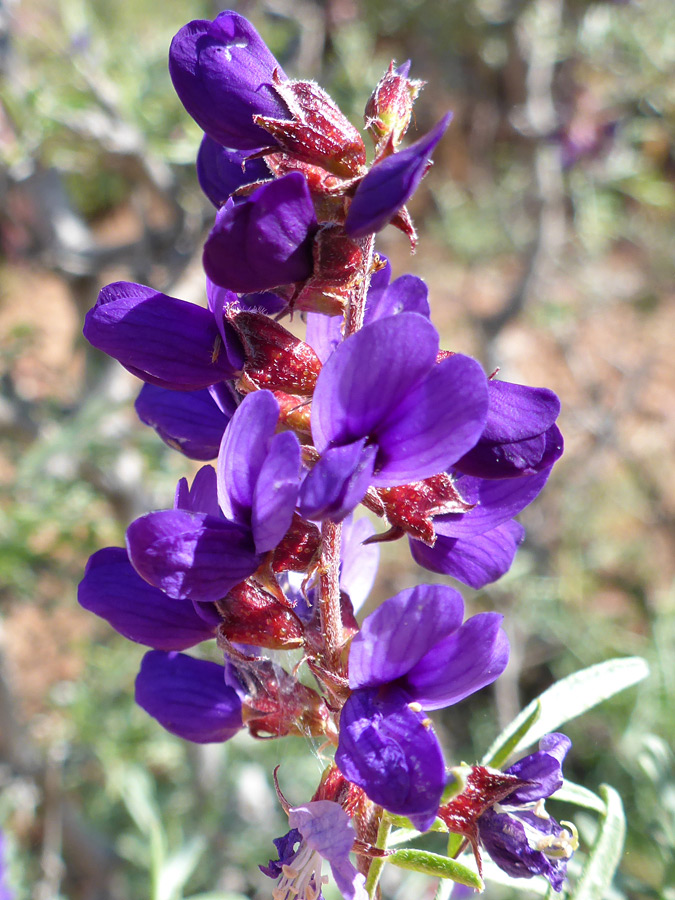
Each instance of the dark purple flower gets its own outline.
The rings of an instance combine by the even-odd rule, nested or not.
[[[209,460],[216,459],[224,430],[236,406],[232,399],[230,415],[226,415],[215,401],[208,389],[180,392],[170,390],[146,383],[141,390],[135,404],[136,411],[141,421],[155,429],[160,438],[172,448],[178,450],[190,459]]]
[[[448,586],[424,585],[401,592],[383,603],[364,621],[361,631],[353,638],[349,655],[349,685],[353,692],[342,710],[336,762],[345,776],[362,788],[372,800],[392,812],[408,816],[420,831],[431,827],[446,783],[442,752],[424,710],[448,707],[496,680],[508,662],[508,641],[500,625],[503,616],[493,613],[475,615],[462,624],[464,608],[461,596]]]
[[[202,467],[189,490],[185,481],[178,486],[176,509],[152,512],[134,521],[127,531],[127,546],[130,560],[138,573],[148,582],[176,599],[210,602],[223,598],[235,585],[249,577],[260,565],[264,553],[276,547],[290,526],[300,485],[300,446],[296,436],[290,432],[275,433],[279,412],[278,404],[270,391],[259,391],[246,397],[233,416],[224,433],[219,453],[217,478],[212,466]]]
[[[292,173],[262,186],[245,199],[230,199],[217,214],[215,224],[205,243],[203,261],[205,270],[209,278],[218,285],[239,293],[262,291],[306,279],[311,275],[313,267],[312,246],[317,224],[314,208],[305,178],[300,173]]]
[[[237,410],[224,435],[218,459],[218,498],[221,509],[226,518],[250,528],[257,552],[263,553],[274,548],[286,533],[291,523],[300,484],[300,445],[296,436],[291,432],[275,433],[279,415],[279,405],[270,391],[259,391],[247,396]]]
[[[436,330],[427,319],[416,313],[403,313],[374,321],[339,345],[321,369],[313,398],[311,422],[314,445],[323,456],[303,484],[300,512],[309,518],[323,516],[339,521],[358,503],[369,484],[384,487],[417,481],[443,471],[471,448],[483,431],[487,409],[487,383],[483,371],[473,359],[457,354],[436,363],[439,341]]]
[[[245,151],[232,150],[222,146],[207,135],[204,135],[198,152],[196,164],[198,181],[204,193],[216,208],[220,208],[237,189],[245,185],[270,178],[270,172],[262,158],[248,159]]]
[[[505,774],[513,775],[528,783],[488,810],[478,820],[478,826],[480,841],[496,864],[511,876],[525,878],[542,875],[548,879],[554,890],[561,891],[566,874],[567,864],[578,844],[575,829],[563,827],[545,811],[543,801],[563,785],[562,763],[572,743],[565,735],[554,733],[546,736],[539,742],[539,751],[524,758],[505,770]]]
[[[391,283],[391,267],[389,261],[386,257],[381,257],[386,264],[371,277],[365,308],[364,325],[382,318],[404,312],[415,312],[429,319],[430,311],[428,299],[428,288],[424,281],[416,276],[408,274],[401,276]]]
[[[434,517],[433,523],[436,534],[451,538],[466,539],[489,532],[512,519],[536,498],[546,483],[551,471],[551,466],[537,473],[519,478],[491,479],[477,478],[466,475],[458,475],[453,483],[466,503],[474,504],[473,508],[463,513],[453,513]]]
[[[356,836],[347,814],[337,803],[327,800],[317,800],[289,810],[290,831],[282,837],[274,840],[279,856],[278,860],[270,860],[268,867],[260,866],[261,871],[273,879],[279,879],[277,888],[272,892],[275,897],[292,897],[298,900],[317,900],[321,895],[321,889],[328,879],[321,874],[324,860],[328,862],[337,886],[345,900],[368,900],[364,875],[359,873],[348,857]]]
[[[484,533],[463,539],[447,537],[438,534],[435,544],[431,547],[418,540],[410,539],[410,545],[412,556],[418,564],[431,571],[452,576],[468,586],[477,589],[497,580],[510,569],[518,547],[524,539],[525,529],[512,519]]]
[[[551,467],[563,452],[562,436],[555,423],[560,411],[560,402],[556,394],[546,388],[535,388],[491,379],[488,383],[489,408],[485,429],[476,445],[453,465],[456,470],[475,477],[495,479],[520,477],[535,474]]]
[[[144,656],[136,682],[136,702],[168,731],[187,740],[198,743],[224,742],[232,737],[242,728],[241,701],[236,691],[225,683],[225,667],[212,662],[201,660],[177,652],[167,653],[153,649]]]
[[[253,122],[253,115],[264,115],[282,119],[289,118],[288,109],[272,86],[273,75],[285,80],[285,76],[277,61],[251,23],[234,11],[224,11],[214,21],[196,20],[184,26],[173,38],[169,54],[169,70],[176,92],[187,111],[212,139],[222,145],[236,149],[251,150],[269,146],[275,143],[272,137]]]
[[[351,237],[363,237],[385,227],[414,193],[427,170],[432,153],[451,121],[452,114],[448,113],[430,132],[403,151],[395,153],[373,166],[358,186],[348,212],[345,224],[345,229]]]
[[[213,313],[206,309],[161,293],[143,285],[127,282],[115,282],[101,289],[96,304],[87,314],[83,331],[85,338],[95,347],[116,359],[135,375],[149,383],[173,390],[198,390],[233,376],[236,366],[222,350],[222,339]]]
[[[95,552],[88,561],[84,577],[78,587],[78,601],[82,607],[105,619],[121,634],[131,640],[159,650],[183,650],[213,637],[215,625],[209,625],[191,605],[172,598],[140,577],[130,563],[124,548],[110,547]]]

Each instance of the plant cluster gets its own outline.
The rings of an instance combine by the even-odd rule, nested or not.
[[[465,354],[441,349],[423,280],[407,274],[392,281],[389,261],[375,250],[375,233],[392,224],[416,244],[418,238],[406,205],[431,164],[431,156],[451,120],[449,113],[427,134],[402,149],[422,83],[409,77],[410,64],[391,65],[366,103],[365,126],[375,148],[370,166],[363,138],[318,84],[289,79],[251,24],[236,12],[223,12],[214,21],[194,20],[177,33],[170,48],[169,69],[178,96],[205,134],[197,158],[198,181],[218,211],[203,252],[207,305],[203,308],[133,282],[107,284],[85,320],[85,337],[145,382],[137,401],[137,413],[171,447],[204,464],[191,481],[180,479],[172,508],[143,514],[128,527],[126,548],[108,547],[90,557],[78,600],[128,638],[149,647],[136,681],[136,702],[168,730],[190,742],[224,742],[244,728],[256,739],[306,734],[322,741],[326,766],[312,800],[293,806],[276,787],[291,830],[275,841],[278,857],[261,870],[275,880],[274,899],[320,897],[326,860],[345,899],[373,897],[384,862],[435,874],[481,890],[484,852],[510,877],[544,876],[560,892],[577,842],[576,829],[549,816],[543,801],[562,787],[561,765],[571,743],[562,733],[540,733],[539,749],[503,770],[490,765],[448,767],[428,712],[453,705],[496,680],[507,666],[509,649],[500,614],[487,612],[465,618],[462,596],[448,585],[424,584],[400,592],[357,621],[375,579],[379,543],[407,538],[412,556],[423,567],[479,589],[507,572],[525,533],[514,517],[540,493],[563,449],[554,392],[500,380]],[[432,829],[450,834],[448,856],[391,846]],[[487,760],[503,766],[535,720],[538,709]],[[215,640],[223,664],[185,654],[186,649]],[[306,323],[304,341],[280,324],[285,318]],[[475,856],[477,872],[452,858],[468,847]],[[380,531],[356,512],[361,505],[385,525]]]

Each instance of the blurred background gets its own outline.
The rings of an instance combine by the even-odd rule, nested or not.
[[[470,611],[504,610],[513,644],[512,663],[498,685],[437,718],[449,761],[474,761],[520,708],[559,677],[614,656],[641,654],[652,666],[652,677],[568,726],[575,745],[566,765],[568,776],[594,790],[605,781],[622,792],[628,819],[628,840],[614,895],[641,900],[675,897],[675,714],[675,454],[675,311],[672,273],[675,206],[675,18],[667,0],[253,0],[234,7],[252,19],[289,74],[322,82],[357,126],[370,91],[391,60],[413,59],[412,76],[428,81],[416,107],[416,134],[423,134],[450,108],[455,118],[411,207],[421,238],[416,256],[393,228],[381,234],[377,247],[390,256],[395,275],[412,272],[425,277],[444,347],[473,354],[507,380],[551,387],[561,396],[567,450],[542,496],[522,517],[529,536],[509,576],[483,592],[464,591]],[[171,504],[176,480],[195,469],[137,421],[132,406],[141,384],[83,342],[81,322],[103,284],[119,278],[143,282],[175,296],[204,302],[200,250],[214,213],[198,190],[193,164],[201,135],[174,95],[165,65],[170,38],[189,18],[212,18],[224,6],[202,0],[0,0],[0,712],[0,829],[8,882],[16,900],[208,900],[271,897],[271,883],[256,871],[272,854],[271,838],[287,830],[268,779],[283,752],[282,785],[293,803],[308,799],[322,768],[316,748],[300,739],[254,745],[246,736],[222,746],[197,747],[175,740],[133,705],[133,681],[143,652],[77,606],[76,587],[90,552],[121,541],[131,517]],[[416,568],[401,547],[386,545],[375,593],[378,599],[432,576]],[[384,885],[390,898],[433,897],[432,882],[394,873]],[[583,842],[592,840],[594,819],[575,811]],[[490,886],[487,900],[513,894]]]

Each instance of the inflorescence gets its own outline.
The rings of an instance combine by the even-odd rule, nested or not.
[[[416,247],[416,230],[405,206],[431,164],[431,154],[451,121],[449,113],[427,134],[401,149],[422,82],[408,78],[410,65],[390,66],[366,104],[365,126],[375,146],[370,166],[362,136],[316,83],[289,79],[251,24],[236,12],[222,12],[214,21],[194,20],[176,34],[168,57],[171,77],[184,107],[205,132],[197,159],[198,182],[218,211],[203,250],[207,306],[200,307],[139,284],[118,282],[105,286],[86,318],[84,336],[144,382],[136,404],[138,415],[172,448],[205,464],[190,483],[182,478],[172,508],[151,512],[130,523],[125,548],[109,547],[90,557],[78,600],[126,637],[149,647],[136,681],[136,702],[170,732],[194,742],[224,742],[244,728],[255,738],[311,734],[335,750],[312,800],[294,808],[278,793],[291,829],[275,842],[279,857],[262,870],[277,882],[274,900],[316,900],[326,879],[324,860],[344,897],[366,899],[369,867],[387,849],[375,846],[379,828],[389,815],[406,817],[420,832],[440,823],[472,846],[480,871],[482,850],[513,876],[543,875],[560,891],[576,838],[543,810],[543,800],[558,789],[569,739],[556,733],[543,739],[539,750],[504,771],[472,766],[460,792],[447,801],[450,776],[428,711],[446,708],[495,681],[507,666],[509,647],[499,613],[465,616],[462,596],[450,586],[423,584],[390,597],[359,623],[356,617],[374,583],[380,542],[406,538],[418,565],[478,589],[507,572],[525,532],[514,517],[539,494],[563,448],[555,393],[499,380],[466,355],[441,349],[422,279],[407,274],[392,281],[390,263],[374,249],[375,233],[392,224]],[[223,665],[182,652],[211,640],[219,647]],[[304,342],[280,324],[290,316],[307,323]],[[287,668],[264,651],[295,651]]]

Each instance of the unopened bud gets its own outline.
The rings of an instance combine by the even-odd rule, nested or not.
[[[293,119],[280,119],[263,116],[254,116],[254,122],[271,134],[284,153],[296,160],[318,166],[342,178],[348,179],[363,174],[366,160],[365,146],[359,133],[339,109],[327,93],[315,83],[310,81],[287,81],[275,80],[274,87],[289,109]]]
[[[223,621],[219,628],[228,641],[273,649],[292,649],[302,647],[304,630],[302,623],[292,610],[284,606],[277,600],[252,581],[248,580],[235,586],[224,600],[218,602],[217,606]]]
[[[321,362],[311,346],[296,337],[267,315],[231,307],[226,310],[227,321],[233,326],[244,348],[245,358],[242,375],[238,388],[244,392],[262,389],[277,390],[304,396],[312,396],[321,367]]]
[[[400,142],[408,128],[412,114],[413,104],[425,82],[408,79],[409,61],[396,69],[392,60],[388,71],[380,81],[366,104],[365,113],[366,126],[373,136],[377,144],[390,138],[394,149]]]

